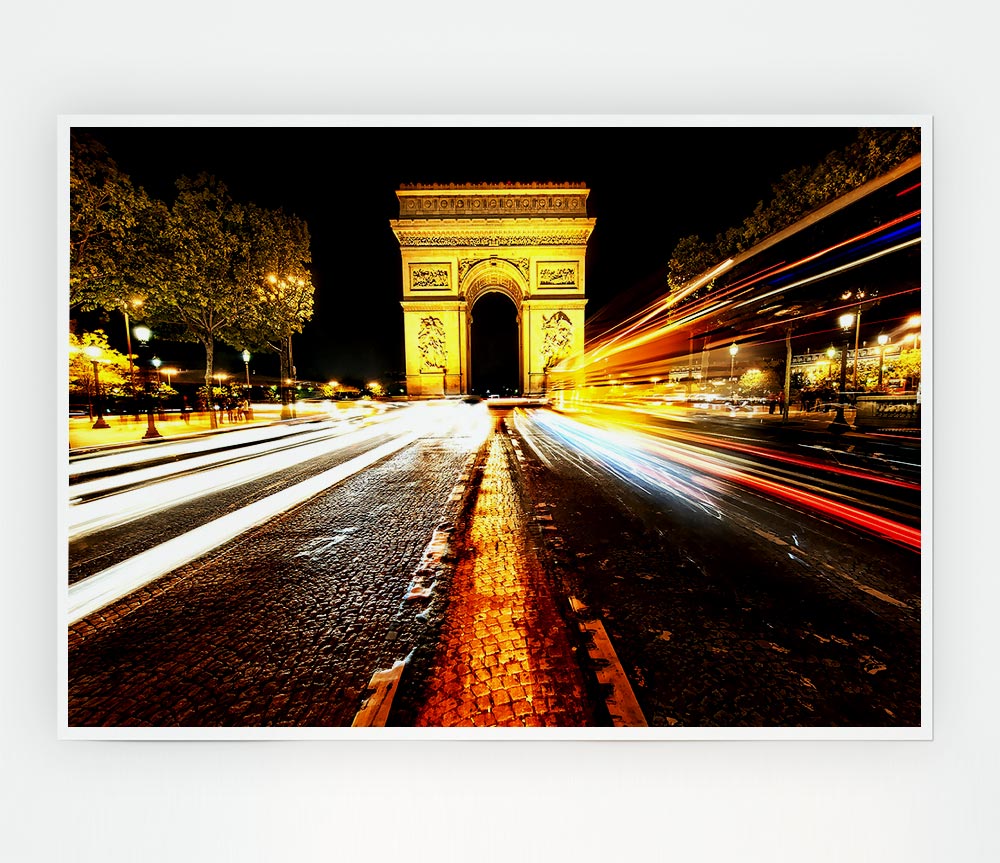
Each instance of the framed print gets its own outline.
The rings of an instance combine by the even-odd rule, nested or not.
[[[931,723],[930,419],[932,415],[931,119],[923,116],[166,116],[63,116],[60,120],[60,378],[60,528],[66,566],[59,572],[60,732],[64,738],[610,739],[930,739]]]

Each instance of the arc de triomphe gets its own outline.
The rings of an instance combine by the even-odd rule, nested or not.
[[[401,248],[406,375],[409,396],[416,397],[467,394],[470,382],[472,313],[477,300],[489,292],[503,293],[514,303],[518,323],[520,392],[533,396],[545,392],[547,372],[562,360],[584,350],[585,266],[586,247],[596,221],[587,217],[588,188],[581,184],[448,185],[405,185],[397,191],[401,216],[389,222]]]

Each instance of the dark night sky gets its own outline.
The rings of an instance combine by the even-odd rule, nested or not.
[[[294,346],[298,376],[303,379],[368,378],[403,369],[400,252],[388,222],[399,215],[395,191],[402,183],[585,182],[590,189],[589,212],[597,221],[587,254],[588,319],[617,294],[637,286],[665,286],[667,262],[678,239],[693,232],[709,238],[744,219],[785,171],[814,163],[855,138],[855,128],[767,127],[750,128],[434,126],[410,127],[184,127],[88,128],[138,186],[170,203],[176,177],[207,171],[222,179],[237,200],[286,209],[307,221],[312,238],[315,314]],[[165,360],[198,368],[201,354],[178,345],[174,356],[162,349]],[[216,367],[239,371],[236,351],[219,347]]]

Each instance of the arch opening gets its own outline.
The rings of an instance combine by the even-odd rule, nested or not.
[[[507,396],[520,395],[519,326],[517,309],[514,303],[505,293],[490,290],[477,298],[471,310],[472,323],[470,330],[470,392],[481,396],[496,395]]]

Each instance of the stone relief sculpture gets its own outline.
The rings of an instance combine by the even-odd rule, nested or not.
[[[539,268],[539,283],[543,285],[574,285],[576,280],[575,267],[570,266],[561,268],[545,267]]]
[[[448,273],[446,269],[440,268],[413,268],[411,275],[411,283],[412,287],[448,287]]]
[[[441,319],[431,316],[421,318],[418,334],[418,347],[421,358],[421,371],[444,371],[447,366],[447,356],[445,344],[445,329]]]
[[[547,318],[543,316],[542,332],[543,340],[541,351],[545,372],[570,355],[572,344],[572,324],[568,316],[562,311],[557,311]]]

